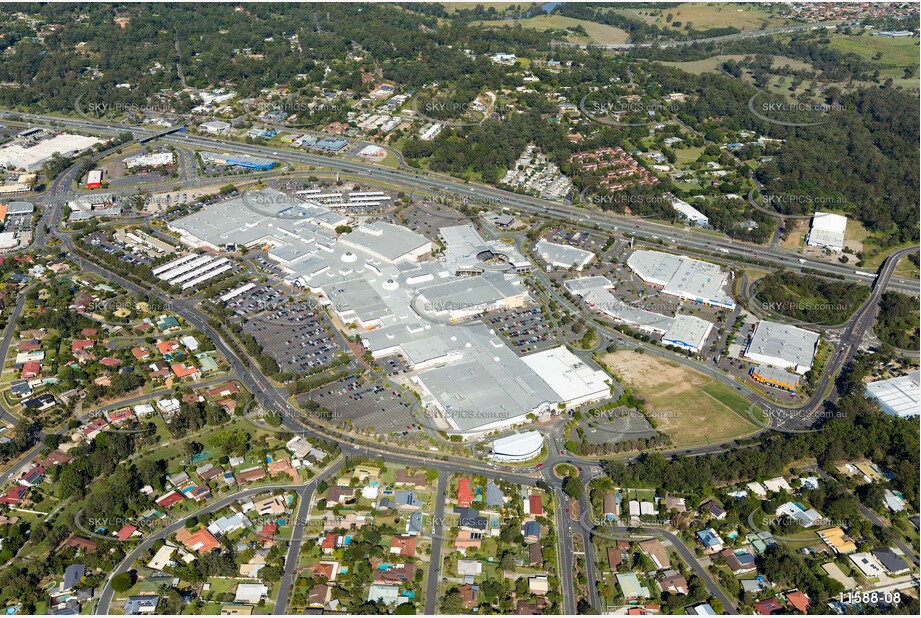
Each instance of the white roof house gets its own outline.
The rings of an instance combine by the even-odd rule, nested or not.
[[[814,246],[825,247],[837,251],[842,251],[844,247],[845,235],[847,220],[845,216],[829,213],[816,212],[812,221],[812,226],[807,241],[807,245]]]
[[[239,583],[237,588],[234,601],[238,603],[258,604],[264,598],[268,595],[268,588],[265,584],[245,583]]]
[[[763,485],[767,490],[775,492],[784,491],[791,492],[792,488],[783,477],[777,477],[775,478],[764,481]]]
[[[867,578],[877,578],[886,575],[886,570],[881,563],[875,556],[868,552],[861,552],[852,554],[848,556],[853,565],[859,569]]]

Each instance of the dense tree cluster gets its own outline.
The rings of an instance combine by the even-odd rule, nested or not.
[[[759,280],[757,286],[758,299],[769,312],[784,315],[801,321],[831,325],[841,324],[846,321],[869,296],[869,287],[855,282],[832,281],[808,275],[801,275],[788,271],[781,271],[767,276]]]
[[[896,292],[887,291],[881,297],[878,317],[873,330],[880,340],[896,348],[907,350],[917,350],[921,345],[921,337],[919,337],[919,305],[916,298]]]

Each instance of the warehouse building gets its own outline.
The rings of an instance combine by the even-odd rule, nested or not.
[[[673,321],[672,317],[652,312],[627,304],[613,296],[610,292],[614,287],[613,283],[604,276],[593,276],[573,279],[564,282],[564,287],[571,293],[580,297],[588,308],[612,319],[648,333],[663,334],[668,331]]]
[[[221,121],[211,121],[200,124],[200,128],[204,131],[216,135],[227,135],[231,133],[232,129],[232,125],[229,123]]]
[[[522,307],[529,297],[526,289],[518,280],[510,281],[498,273],[485,273],[481,276],[473,277],[453,278],[421,288],[413,306],[421,314],[436,318],[446,319],[455,322],[490,311],[517,308]]]
[[[845,216],[829,213],[816,212],[813,217],[812,224],[807,240],[807,245],[827,248],[838,252],[842,251],[844,247],[845,235],[847,220]]]
[[[905,418],[918,415],[921,408],[921,371],[915,371],[906,375],[874,382],[867,384],[865,390],[867,397],[875,400],[883,411],[890,415]]]
[[[667,331],[662,336],[662,345],[671,345],[693,353],[699,353],[705,346],[713,327],[712,323],[697,317],[678,314],[673,320]]]
[[[544,239],[540,239],[535,246],[536,251],[543,261],[550,266],[565,269],[572,269],[580,271],[595,258],[595,253],[567,245],[550,242]]]
[[[230,167],[235,166],[257,171],[265,171],[273,169],[277,165],[275,161],[269,159],[240,154],[232,155],[226,153],[222,154],[218,154],[209,152],[199,152],[199,155],[205,164],[216,164]]]
[[[87,151],[103,141],[98,138],[62,133],[32,142],[13,142],[0,148],[0,167],[31,172],[38,171],[56,152],[63,158],[74,157]]]
[[[569,407],[575,407],[587,402],[607,398],[611,393],[611,379],[605,372],[592,368],[563,345],[555,348],[539,352],[523,357],[523,361],[553,389],[559,401]]]
[[[661,287],[663,293],[681,299],[731,310],[735,308],[735,302],[725,290],[731,276],[730,271],[725,271],[718,265],[687,257],[657,251],[635,250],[628,259],[627,264],[645,283]]]
[[[800,382],[800,376],[785,369],[774,367],[758,365],[750,370],[749,374],[754,381],[767,386],[784,390],[791,393],[796,392]]]
[[[699,227],[707,227],[709,224],[709,219],[701,212],[686,202],[677,198],[672,198],[672,207],[679,215],[681,219]]]
[[[812,366],[820,335],[797,327],[762,320],[756,326],[745,349],[743,356],[753,362],[793,371],[801,375],[807,373]]]
[[[157,152],[155,153],[147,153],[125,158],[124,163],[127,168],[169,166],[174,163],[174,154],[171,152]]]

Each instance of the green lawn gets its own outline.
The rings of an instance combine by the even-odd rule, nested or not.
[[[476,22],[472,22],[473,26],[492,27],[516,26],[544,31],[549,30],[561,30],[581,26],[588,33],[587,37],[573,36],[577,40],[602,44],[619,44],[626,43],[629,39],[629,34],[622,29],[607,25],[558,15],[541,15],[536,17],[517,20],[496,20]]]

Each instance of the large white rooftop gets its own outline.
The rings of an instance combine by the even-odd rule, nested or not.
[[[906,375],[870,383],[866,385],[866,392],[867,396],[875,399],[886,413],[901,417],[917,416],[921,407],[921,371],[914,371]]]
[[[0,166],[12,169],[23,169],[27,171],[34,171],[40,168],[54,153],[58,153],[63,157],[69,157],[84,151],[101,142],[99,138],[64,133],[40,140],[33,145],[18,143],[12,143],[0,148]]]
[[[845,238],[845,232],[847,224],[847,217],[832,213],[816,212],[813,218],[808,240],[808,245],[827,247],[839,251],[843,249]]]
[[[593,252],[570,246],[551,242],[542,238],[537,243],[535,248],[540,257],[549,265],[560,268],[573,268],[580,270],[594,259],[595,255]]]
[[[645,250],[636,250],[628,259],[627,264],[644,282],[663,287],[663,293],[687,300],[709,304],[730,309],[735,308],[735,302],[725,290],[730,273],[724,270],[718,265],[687,257],[662,252]]]
[[[713,327],[713,323],[694,316],[679,314],[673,320],[667,331],[663,334],[662,341],[666,344],[670,344],[695,353],[700,352],[704,346]]]
[[[560,400],[571,406],[580,404],[586,401],[602,399],[609,395],[611,378],[603,371],[591,367],[564,346],[560,346],[523,357],[523,361],[552,388]]]
[[[757,324],[746,349],[744,356],[758,362],[777,367],[792,369],[801,375],[805,373],[811,368],[819,338],[818,334],[793,326],[763,320]]]

